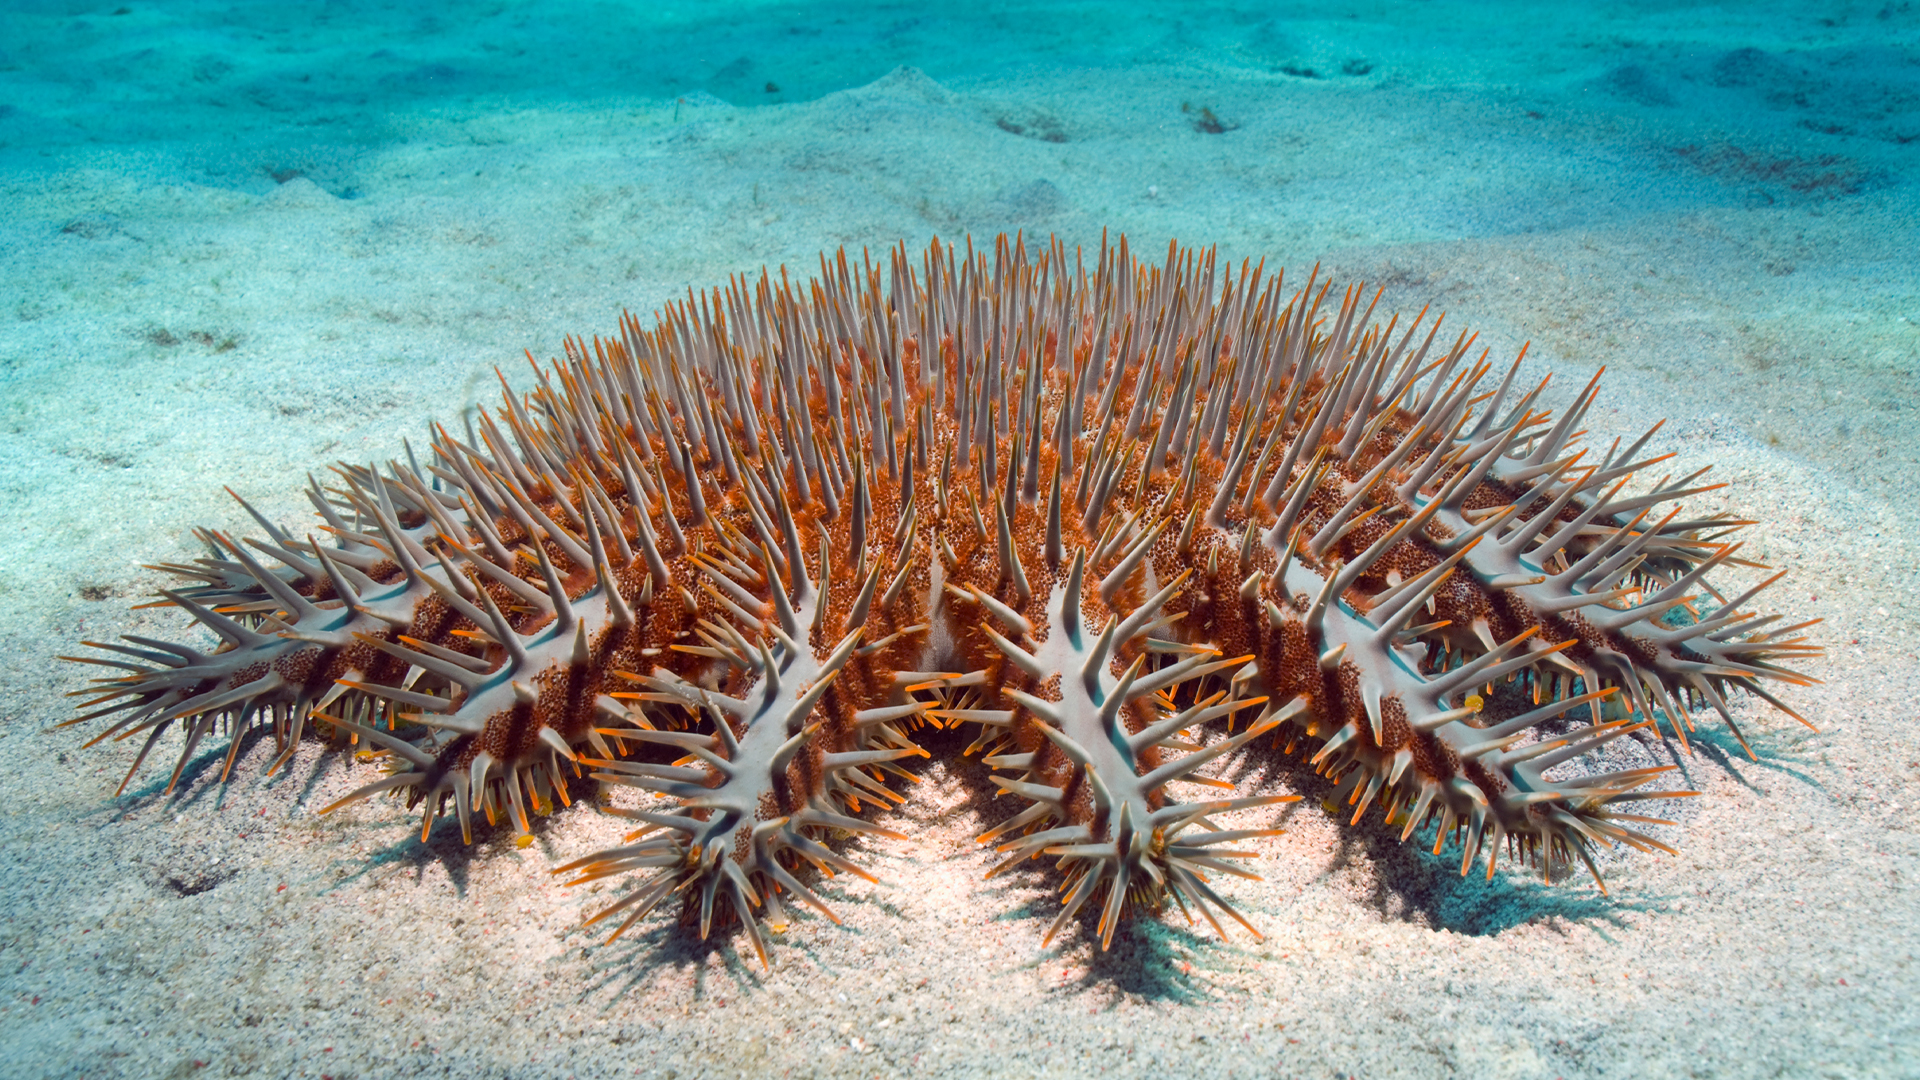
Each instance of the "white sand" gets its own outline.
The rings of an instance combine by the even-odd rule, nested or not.
[[[383,141],[314,156],[283,184],[246,139],[88,145],[47,135],[53,106],[1,116],[0,309],[0,756],[0,1073],[15,1076],[1434,1076],[1920,1075],[1914,813],[1920,806],[1920,599],[1914,586],[1920,342],[1912,149],[1881,134],[1920,115],[1892,110],[1821,137],[1697,79],[1730,44],[1668,49],[1669,64],[1600,57],[1529,84],[1492,61],[1464,82],[1413,44],[1369,74],[1310,80],[1273,71],[1287,56],[1339,71],[1341,28],[1316,24],[1285,41],[1207,24],[1196,45],[1174,27],[1133,65],[1054,69],[1055,53],[940,83],[913,70],[813,101],[739,109],[707,94],[516,106],[495,101],[393,113]],[[525,361],[684,291],[782,261],[803,275],[823,245],[875,246],[1016,228],[1093,244],[1109,225],[1151,254],[1172,237],[1389,286],[1382,310],[1435,302],[1507,357],[1524,341],[1561,388],[1610,367],[1592,438],[1630,437],[1661,416],[1676,475],[1710,464],[1731,486],[1694,504],[1756,517],[1751,550],[1795,572],[1773,595],[1793,615],[1825,618],[1819,687],[1789,693],[1819,734],[1752,702],[1739,709],[1759,762],[1711,722],[1682,766],[1703,797],[1677,807],[1679,858],[1610,858],[1611,895],[1509,875],[1463,881],[1440,859],[1324,813],[1313,778],[1274,768],[1276,789],[1307,793],[1262,851],[1263,883],[1230,881],[1226,891],[1268,937],[1224,943],[1172,921],[1133,921],[1103,956],[1079,932],[1041,948],[1054,909],[1044,874],[982,882],[978,765],[935,766],[896,820],[914,839],[853,845],[886,885],[828,885],[845,927],[810,918],[779,940],[771,975],[726,941],[703,945],[659,917],[614,947],[578,924],[607,894],[560,888],[546,870],[619,836],[622,824],[580,807],[548,820],[523,852],[498,835],[468,850],[383,802],[316,816],[367,771],[308,746],[289,776],[260,779],[271,747],[256,744],[223,788],[214,748],[169,799],[165,746],[121,799],[111,795],[136,748],[50,728],[86,671],[51,659],[85,638],[180,632],[180,618],[127,608],[164,580],[139,564],[194,556],[189,526],[244,527],[223,483],[303,530],[302,474],[338,458],[377,460],[494,394],[493,364],[522,384]],[[1210,136],[1191,126],[1203,106],[1238,129]],[[1499,62],[1539,73],[1515,43]],[[1397,40],[1373,24],[1353,40]]]

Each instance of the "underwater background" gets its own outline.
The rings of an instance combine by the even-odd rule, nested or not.
[[[0,720],[0,1073],[19,1076],[1122,1075],[1297,1076],[1915,1075],[1920,1072],[1914,810],[1920,803],[1920,601],[1914,582],[1920,425],[1920,7],[1913,3],[1372,3],[91,3],[0,3]],[[809,276],[821,254],[1018,232],[1092,249],[1121,233],[1148,260],[1174,241],[1384,289],[1380,312],[1436,309],[1567,393],[1608,369],[1589,439],[1633,438],[1659,418],[1675,476],[1711,465],[1730,486],[1693,504],[1754,517],[1753,551],[1794,573],[1781,604],[1823,625],[1822,685],[1793,699],[1820,731],[1753,710],[1754,762],[1728,737],[1706,736],[1688,760],[1674,859],[1636,856],[1611,868],[1612,895],[1509,876],[1463,881],[1432,857],[1301,802],[1234,898],[1268,934],[1263,944],[1136,918],[1104,956],[1082,938],[1040,948],[1048,883],[989,884],[959,782],[936,767],[902,816],[913,842],[863,841],[889,883],[833,885],[847,927],[803,920],[771,975],[660,920],[612,948],[577,924],[599,901],[561,888],[546,869],[624,830],[577,811],[550,821],[535,845],[418,843],[398,806],[313,814],[366,768],[312,749],[290,775],[220,784],[214,768],[170,798],[150,776],[112,797],[137,748],[53,730],[85,673],[54,659],[85,638],[180,632],[167,613],[130,609],[164,580],[145,564],[194,558],[193,525],[251,530],[223,484],[304,533],[303,477],[335,460],[384,460],[427,431],[530,381],[526,360],[762,266]]]

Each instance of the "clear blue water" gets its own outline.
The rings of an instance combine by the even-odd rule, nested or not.
[[[0,142],[14,165],[26,154],[56,157],[88,147],[159,147],[237,185],[264,181],[225,155],[301,148],[343,190],[356,185],[350,164],[321,165],[320,158],[405,137],[407,120],[536,107],[591,110],[710,94],[745,109],[803,102],[870,82],[905,64],[944,84],[1002,80],[1048,71],[1100,76],[1148,66],[1231,87],[1414,87],[1433,95],[1504,100],[1528,110],[1659,132],[1775,140],[1792,164],[1725,159],[1716,166],[1776,195],[1890,182],[1903,171],[1895,151],[1920,141],[1920,18],[1912,3],[1446,3],[1433,0],[1270,4],[1040,2],[1015,4],[798,3],[113,3],[15,1],[0,11]]]

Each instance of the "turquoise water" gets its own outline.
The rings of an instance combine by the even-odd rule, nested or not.
[[[1834,196],[1894,181],[1902,171],[1897,150],[1920,139],[1920,76],[1915,75],[1920,18],[1908,4],[1450,4],[1413,0],[1396,3],[1130,5],[1089,3],[980,4],[962,12],[921,4],[556,4],[11,3],[0,17],[0,136],[13,167],[97,148],[125,148],[174,159],[177,169],[255,191],[272,176],[238,156],[276,152],[339,194],[365,184],[350,168],[352,151],[405,139],[410,121],[482,116],[514,109],[612,110],[711,95],[739,108],[778,107],[865,85],[904,64],[943,83],[1009,80],[1044,72],[1092,77],[1166,65],[1188,76],[1165,79],[1163,99],[1190,96],[1199,80],[1248,92],[1414,88],[1437,96],[1507,102],[1535,121],[1578,119],[1632,136],[1777,143],[1695,160],[1697,169],[1750,199]],[[1150,100],[1132,100],[1138,124],[1166,122]],[[1608,200],[1593,199],[1570,219],[1609,214]]]

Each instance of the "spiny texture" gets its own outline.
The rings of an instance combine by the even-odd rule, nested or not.
[[[424,810],[422,837],[449,811],[469,841],[475,812],[528,834],[528,816],[587,780],[657,793],[626,845],[560,867],[582,880],[643,874],[611,910],[629,925],[675,895],[703,936],[722,917],[766,956],[761,928],[785,925],[784,895],[832,916],[803,876],[859,868],[830,843],[841,832],[886,832],[867,812],[893,803],[922,728],[972,726],[994,783],[1025,807],[987,832],[1011,865],[1046,854],[1064,875],[1056,931],[1090,903],[1103,946],[1130,906],[1240,917],[1215,887],[1262,829],[1222,829],[1212,818],[1293,798],[1240,796],[1198,770],[1224,756],[1310,749],[1314,769],[1346,786],[1355,824],[1376,801],[1404,838],[1435,822],[1435,852],[1458,840],[1462,871],[1505,848],[1549,877],[1611,843],[1664,850],[1618,804],[1689,793],[1643,790],[1661,769],[1547,774],[1612,740],[1650,725],[1685,743],[1691,705],[1720,713],[1736,688],[1782,706],[1763,683],[1805,681],[1782,665],[1814,647],[1747,606],[1778,574],[1728,598],[1707,575],[1742,562],[1726,536],[1746,523],[1661,508],[1697,491],[1696,477],[1646,482],[1648,435],[1601,451],[1577,446],[1598,377],[1558,417],[1538,407],[1545,384],[1517,390],[1518,359],[1497,382],[1465,333],[1446,344],[1437,322],[1377,325],[1362,289],[1287,288],[1255,266],[1217,275],[1212,252],[1172,248],[1157,268],[1105,243],[1094,260],[1001,237],[992,256],[933,243],[915,268],[903,245],[885,267],[837,255],[806,285],[763,273],[666,308],[650,330],[628,316],[613,339],[570,342],[530,393],[386,467],[344,465],[308,491],[327,541],[288,534],[255,512],[263,539],[203,531],[211,557],[165,568],[184,582],[163,595],[220,639],[209,649],[132,636],[89,661],[123,669],[89,689],[80,720],[110,718],[98,739],[144,737],[140,758],[181,728],[174,782],[207,738],[225,731],[229,771],[246,731],[268,725],[285,762],[312,723],[376,746],[392,770],[341,802],[393,790]],[[1497,716],[1484,705],[1496,682],[1519,682],[1531,703]]]

